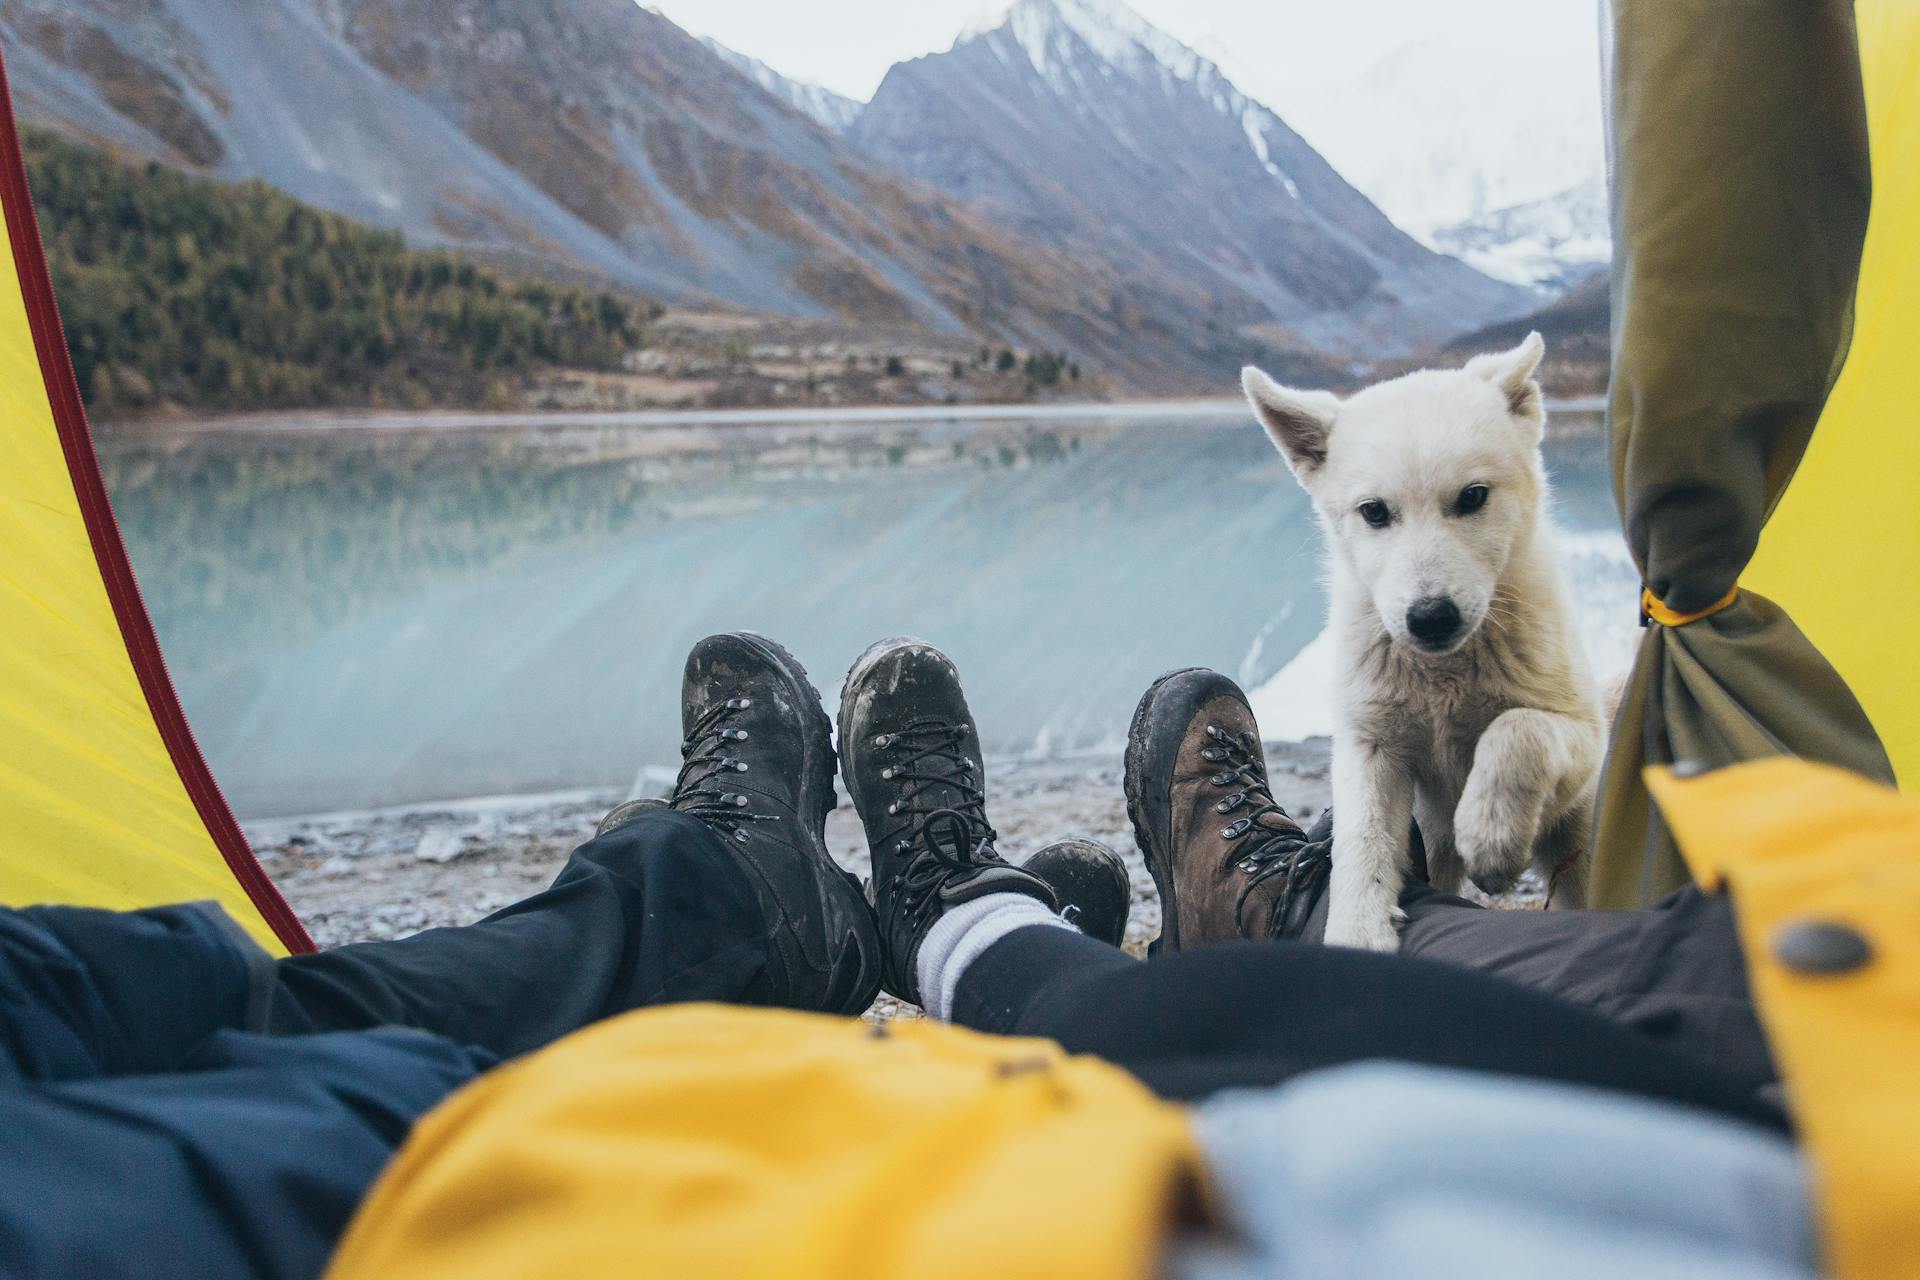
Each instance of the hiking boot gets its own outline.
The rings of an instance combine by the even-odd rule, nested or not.
[[[916,955],[931,925],[948,909],[991,893],[1008,892],[1028,895],[1057,910],[1057,899],[1045,879],[1005,862],[995,849],[996,834],[986,818],[979,737],[953,664],[939,649],[918,640],[896,639],[877,642],[853,665],[843,689],[838,722],[842,773],[848,793],[863,823],[872,855],[871,898],[877,915],[884,960],[883,987],[903,1000],[920,1003],[915,976]]]
[[[1047,882],[1060,905],[1062,916],[1088,936],[1117,947],[1123,942],[1130,911],[1133,884],[1123,861],[1115,851],[1100,842],[1086,839],[1064,839],[1044,847],[1023,862],[1023,868]]]
[[[1331,866],[1331,838],[1312,841],[1270,794],[1257,724],[1244,694],[1229,678],[1196,667],[1162,675],[1143,696],[1132,722],[1125,762],[1125,792],[1136,839],[1161,897],[1162,928],[1149,954],[1242,938],[1299,938],[1325,889]]]
[[[743,868],[760,902],[775,960],[777,1001],[792,1008],[857,1014],[868,1009],[878,989],[881,953],[874,920],[857,880],[834,862],[825,846],[824,821],[836,802],[833,783],[834,755],[827,716],[802,666],[778,644],[755,633],[737,632],[707,637],[695,645],[686,662],[682,694],[683,764],[666,807],[693,816],[715,832]],[[607,820],[612,823],[624,810],[631,821],[659,804],[642,800],[623,805]]]

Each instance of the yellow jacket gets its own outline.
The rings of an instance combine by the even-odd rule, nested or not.
[[[355,1218],[329,1272],[336,1279],[476,1280],[486,1276],[698,1278],[778,1277],[782,1280],[905,1280],[1147,1276],[1197,1162],[1185,1118],[1118,1069],[1040,1041],[992,1037],[933,1023],[900,1024],[882,1033],[858,1021],[787,1012],[693,1005],[638,1012],[593,1027],[476,1081],[421,1123]]]

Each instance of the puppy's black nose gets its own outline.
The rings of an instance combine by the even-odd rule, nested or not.
[[[1427,649],[1442,649],[1456,638],[1461,624],[1461,616],[1455,603],[1447,597],[1429,597],[1417,601],[1408,609],[1406,620],[1409,633],[1418,644]]]

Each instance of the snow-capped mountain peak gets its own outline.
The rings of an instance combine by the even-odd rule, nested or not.
[[[1501,314],[1522,309],[1524,295],[1413,243],[1340,177],[1276,114],[1241,91],[1212,61],[1149,23],[1121,0],[1016,0],[996,25],[957,40],[950,50],[895,65],[848,135],[884,163],[977,204],[1033,239],[1077,254],[1091,247],[1127,265],[1128,273],[1201,300],[1210,334],[1277,326],[1295,340],[1330,350],[1409,351],[1459,330],[1465,313]]]
[[[1157,28],[1120,0],[1018,0],[1012,5],[982,12],[956,42],[956,47],[973,39],[1009,36],[1041,78],[1060,98],[1075,103],[1084,102],[1084,86],[1077,81],[1093,71],[1110,78],[1159,81],[1168,87],[1190,87],[1218,114],[1236,121],[1259,165],[1294,200],[1301,198],[1298,183],[1276,162],[1275,153],[1285,146],[1274,133],[1286,129],[1270,109],[1241,92],[1215,62]]]
[[[1007,14],[1006,23],[1041,75],[1047,75],[1078,47],[1093,53],[1098,59],[1118,69],[1136,72],[1155,63],[1178,81],[1193,81],[1201,72],[1206,61],[1190,49],[1152,25],[1119,0],[1018,0]]]

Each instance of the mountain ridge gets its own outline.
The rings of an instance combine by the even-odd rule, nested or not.
[[[895,64],[848,133],[855,144],[888,166],[977,205],[1029,238],[1090,256],[1124,258],[1203,294],[1214,322],[1240,329],[1278,325],[1332,352],[1402,354],[1526,308],[1525,296],[1421,245],[1399,230],[1277,115],[1238,89],[1218,66],[1112,0],[1018,0],[998,25],[957,40],[951,49]]]
[[[767,91],[783,99],[822,126],[836,133],[843,132],[851,125],[865,104],[816,84],[784,75],[760,59],[733,49],[712,37],[697,37],[704,46]]]
[[[1574,283],[1611,254],[1604,202],[1605,172],[1597,50],[1558,46],[1518,59],[1469,27],[1393,45],[1355,75],[1331,82],[1287,85],[1274,104],[1350,180],[1413,237],[1444,252],[1459,254],[1480,269],[1549,293]]]
[[[420,247],[446,247],[698,305],[730,305],[786,316],[927,329],[1030,350],[1066,350],[1113,374],[1118,391],[1211,388],[1245,360],[1293,361],[1305,376],[1334,377],[1347,357],[1421,346],[1517,309],[1511,292],[1404,237],[1275,116],[1240,96],[1215,67],[1110,0],[1022,0],[1005,25],[1025,25],[1020,54],[1039,74],[1053,49],[1085,72],[1088,48],[1112,57],[1145,48],[1134,78],[1184,106],[1231,175],[1213,186],[1217,199],[1258,186],[1271,209],[1254,219],[1216,219],[1166,194],[1198,180],[1192,163],[1160,164],[1119,135],[1142,127],[1094,83],[1049,99],[1054,112],[1129,166],[1119,189],[1079,199],[1048,156],[1028,165],[1036,206],[952,187],[824,127],[776,83],[771,87],[657,14],[621,0],[158,0],[3,0],[0,27],[23,116],[123,151],[226,180],[261,179],[304,202],[401,233]],[[1159,210],[1115,219],[1114,209],[1159,200]],[[1314,203],[1317,217],[1289,216],[1285,203]],[[848,129],[858,136],[871,106]]]

